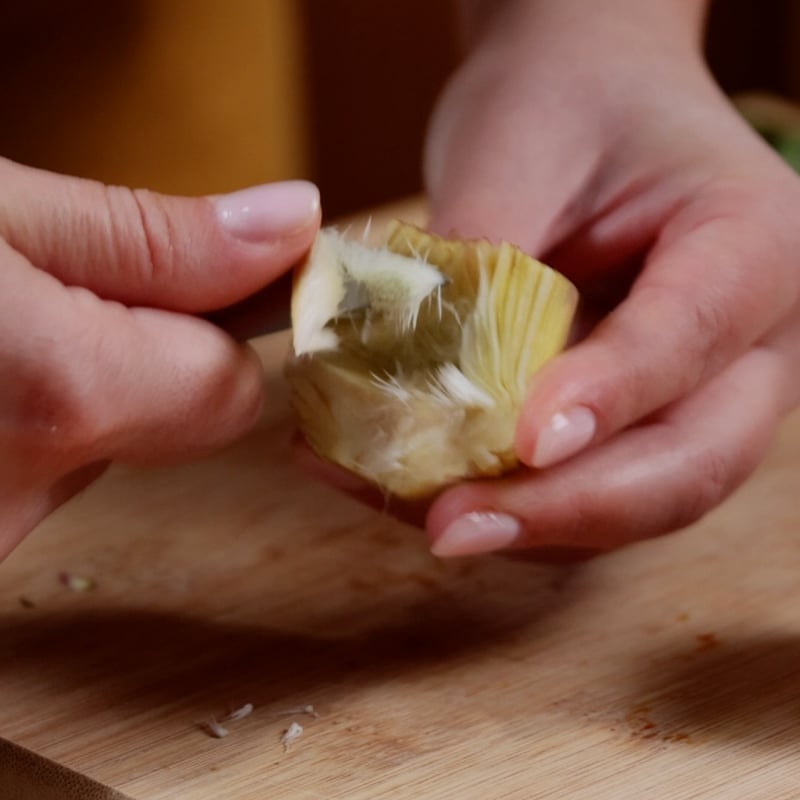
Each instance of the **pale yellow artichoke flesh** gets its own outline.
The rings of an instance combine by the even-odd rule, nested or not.
[[[293,346],[286,369],[299,426],[316,454],[348,469],[391,494],[405,498],[422,497],[460,479],[496,475],[515,467],[514,431],[529,379],[542,364],[564,348],[579,295],[568,279],[509,244],[444,239],[399,222],[391,224],[384,249],[372,249],[345,238],[333,229],[324,229],[296,276],[292,302]]]

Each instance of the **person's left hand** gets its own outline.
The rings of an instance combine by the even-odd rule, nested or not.
[[[668,42],[657,24],[641,30],[634,18],[614,19],[612,15],[567,13],[576,3],[540,3],[547,8],[523,43],[510,21],[504,31],[490,33],[446,90],[430,132],[427,168],[435,231],[509,240],[568,275],[581,289],[589,330],[588,336],[545,367],[535,378],[518,424],[516,447],[525,468],[508,478],[464,483],[445,491],[433,502],[426,519],[434,553],[446,556],[498,550],[527,551],[560,546],[598,552],[686,526],[723,501],[759,464],[779,422],[800,400],[800,268],[800,181],[741,120],[713,82],[690,35],[680,42]]]

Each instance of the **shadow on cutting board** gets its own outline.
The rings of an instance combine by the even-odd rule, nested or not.
[[[334,702],[372,684],[436,670],[437,666],[450,669],[462,659],[474,661],[523,635],[527,638],[562,600],[560,586],[554,585],[550,600],[541,600],[523,613],[500,615],[489,609],[485,615],[477,614],[444,595],[423,596],[408,608],[408,619],[357,632],[323,635],[277,631],[264,626],[216,621],[177,613],[119,609],[51,612],[47,617],[23,616],[1,618],[0,682],[25,674],[37,686],[57,686],[59,694],[90,685],[94,688],[92,702],[124,718],[142,711],[180,704],[185,718],[204,719],[213,710],[239,698],[260,708]]]
[[[627,720],[637,738],[652,738],[698,744],[704,741],[721,741],[774,751],[784,750],[794,753],[800,743],[800,637],[787,635],[756,635],[728,640],[710,632],[696,635],[693,646],[682,649],[666,650],[653,655],[642,668],[637,694],[639,701]]]

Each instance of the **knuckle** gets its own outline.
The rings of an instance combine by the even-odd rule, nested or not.
[[[682,287],[671,285],[654,285],[641,290],[635,327],[638,332],[638,339],[631,343],[629,328],[624,331],[629,340],[621,342],[621,346],[641,350],[641,357],[632,360],[626,365],[628,396],[653,398],[647,409],[652,411],[691,389],[704,379],[718,372],[745,344],[744,335],[737,311],[742,305],[732,288],[724,289],[720,287],[690,294]]]
[[[567,506],[565,516],[561,522],[558,539],[560,544],[566,546],[580,546],[587,542],[597,538],[599,528],[604,527],[605,523],[601,511],[602,506],[598,502],[598,498],[593,492],[586,490],[580,490],[573,493]]]
[[[19,451],[73,462],[95,452],[104,436],[105,419],[100,398],[93,396],[92,383],[83,367],[84,360],[64,353],[55,348],[51,355],[40,358],[17,373],[15,392],[6,395],[2,404],[4,415],[9,419],[14,441]]]
[[[685,312],[693,342],[697,351],[698,361],[702,366],[702,372],[707,374],[716,370],[722,361],[729,356],[731,348],[739,339],[738,327],[733,319],[727,303],[720,302],[719,298],[710,299],[706,298],[689,305]]]
[[[70,376],[49,387],[50,404],[46,418],[49,425],[47,433],[53,442],[52,447],[69,455],[80,456],[87,455],[95,450],[103,436],[102,416],[98,403],[92,401],[76,383],[75,376]]]
[[[689,293],[682,287],[671,285],[653,287],[654,297],[645,312],[659,331],[672,329],[675,334],[673,340],[677,349],[685,348],[686,352],[681,361],[683,365],[696,364],[698,373],[692,380],[698,379],[710,368],[711,363],[722,356],[722,349],[726,350],[739,338],[738,327],[730,309],[736,306],[718,286],[714,291]],[[659,340],[668,341],[663,335]]]
[[[614,492],[609,494],[595,490],[585,489],[571,494],[567,509],[557,526],[558,533],[557,542],[559,546],[577,549],[590,549],[596,552],[613,550],[629,544],[639,539],[659,533],[660,529],[644,516],[638,516],[631,513],[630,504],[625,502]]]
[[[715,447],[708,446],[698,451],[691,460],[687,474],[693,477],[684,501],[675,505],[676,513],[675,528],[684,527],[696,521],[726,498],[738,483],[738,472],[732,458]]]
[[[175,233],[170,221],[170,217],[163,208],[157,195],[149,190],[131,190],[131,197],[137,212],[138,225],[139,251],[148,276],[171,272],[176,247]]]
[[[111,211],[111,220],[118,252],[132,254],[128,280],[137,279],[145,289],[153,280],[170,276],[178,257],[176,235],[174,228],[160,198],[156,193],[143,189],[132,189],[125,187],[106,187],[108,205]]]
[[[95,436],[93,417],[89,412],[80,391],[76,390],[75,382],[62,372],[62,374],[38,374],[30,376],[18,396],[16,408],[12,409],[15,438],[27,451],[53,453],[60,453],[65,456],[85,451]]]

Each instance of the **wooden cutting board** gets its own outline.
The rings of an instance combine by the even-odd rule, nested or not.
[[[798,798],[800,790],[800,416],[789,420],[765,465],[737,496],[694,528],[575,567],[550,567],[491,557],[442,563],[429,556],[423,535],[310,481],[291,466],[288,400],[279,371],[287,340],[281,335],[258,342],[265,366],[268,403],[262,422],[243,442],[201,463],[150,471],[117,468],[39,528],[0,568],[0,736],[135,800],[368,799],[533,798]],[[255,709],[222,739],[210,738],[197,724],[249,702]],[[22,767],[0,747],[0,795]],[[92,579],[96,588],[77,593],[59,582],[60,570]],[[279,738],[293,721],[303,726],[301,736],[284,749]]]

